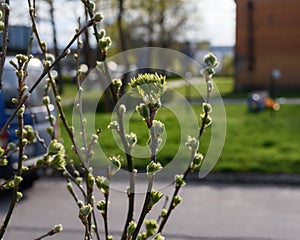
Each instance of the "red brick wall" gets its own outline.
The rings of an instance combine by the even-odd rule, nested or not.
[[[235,86],[237,90],[242,89],[261,89],[269,87],[270,77],[270,71],[275,68],[280,69],[283,77],[277,83],[278,87],[289,89],[300,88],[300,0],[236,0],[237,10],[236,39],[236,60],[235,64],[236,68],[236,81]],[[250,11],[248,2],[252,2],[252,9],[250,4]]]

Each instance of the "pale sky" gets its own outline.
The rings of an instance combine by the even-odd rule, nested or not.
[[[191,2],[190,7],[190,14],[191,22],[188,28],[189,30],[185,37],[190,41],[208,40],[213,46],[233,46],[235,42],[235,5],[234,0],[185,0]],[[56,9],[55,16],[57,17],[58,33],[58,40],[61,46],[64,46],[70,39],[74,32],[74,30],[77,24],[76,19],[78,15],[82,15],[82,8],[77,6],[79,1],[69,1],[62,4],[61,0],[55,0],[54,5]],[[49,36],[48,14],[43,14],[39,24],[39,28],[42,38],[46,38],[47,41],[51,42],[51,38],[48,40]],[[12,16],[20,14],[20,9],[18,5],[15,9],[12,5]],[[20,24],[19,17],[13,22],[15,24]],[[43,3],[44,6],[40,7],[47,9],[47,3]],[[30,24],[30,20],[23,20],[24,23]],[[105,17],[105,12],[102,13]]]

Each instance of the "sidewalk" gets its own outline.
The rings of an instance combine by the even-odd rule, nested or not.
[[[196,239],[205,240],[298,240],[300,235],[299,223],[300,219],[300,187],[281,185],[230,184],[197,182],[190,182],[179,192],[183,199],[182,203],[173,213],[165,229],[164,234],[168,240],[192,240]],[[66,189],[65,181],[61,178],[43,178],[35,183],[34,187],[25,191],[25,197],[18,205],[7,233],[4,239],[9,240],[19,239],[26,240],[33,239],[48,231],[53,226],[60,223],[65,227],[63,232],[51,238],[69,240],[83,239],[82,225],[77,217],[78,211],[76,205]],[[126,183],[114,181],[110,197],[109,228],[117,240],[124,224],[127,207],[127,198],[125,193],[118,190]],[[10,199],[1,197],[0,202],[0,217],[3,218]],[[162,200],[153,210],[147,218],[156,218],[163,202]],[[166,185],[161,191],[170,196],[174,187]],[[137,203],[142,203],[144,194],[137,194]],[[137,204],[135,215],[137,218],[141,205]],[[138,184],[137,188],[146,189],[145,185]],[[99,226],[102,226],[102,219],[99,215]],[[102,199],[101,195],[97,195],[96,200]],[[161,186],[165,185],[161,182]]]

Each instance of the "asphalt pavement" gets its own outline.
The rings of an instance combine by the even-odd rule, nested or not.
[[[175,240],[203,239],[214,240],[267,240],[298,240],[300,236],[300,186],[296,185],[270,184],[233,184],[198,182],[192,181],[185,186],[179,194],[183,199],[182,204],[173,212],[164,232],[166,239]],[[9,240],[21,239],[25,240],[34,239],[45,233],[53,226],[60,223],[64,226],[63,232],[48,239],[62,239],[66,240],[83,239],[83,227],[78,217],[78,208],[66,188],[66,181],[62,178],[51,178],[47,177],[38,180],[31,188],[24,191],[24,199],[20,201],[15,209],[14,214],[4,239]],[[117,181],[113,183],[110,197],[109,228],[116,240],[123,228],[127,207],[127,197],[125,192],[119,190],[123,188],[124,181]],[[0,218],[5,216],[9,202],[9,193],[0,197]],[[162,182],[155,187],[161,189],[165,194],[170,196],[173,190],[173,186]],[[138,217],[144,195],[140,192],[137,196],[135,217]],[[147,218],[156,219],[164,201],[160,202],[151,212]],[[101,233],[103,233],[102,218],[98,215]],[[136,187],[141,190],[146,188],[145,184],[141,183]],[[96,200],[102,199],[101,194],[96,194]]]

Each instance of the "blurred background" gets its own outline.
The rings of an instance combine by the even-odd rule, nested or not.
[[[122,0],[102,0],[96,2],[97,10],[105,16],[100,25],[112,39],[112,46],[109,52],[109,56],[135,48],[144,47],[158,47],[176,50],[185,54],[201,64],[202,57],[211,50],[218,58],[220,62],[214,82],[225,102],[227,118],[227,136],[224,149],[214,171],[219,172],[234,172],[285,173],[296,174],[300,173],[300,163],[299,140],[297,135],[300,131],[299,124],[299,95],[300,84],[298,71],[300,62],[300,49],[298,25],[300,18],[297,11],[300,5],[297,0],[279,0],[275,2],[271,0],[175,0],[171,1],[155,0],[144,1]],[[80,1],[55,0],[37,1],[37,20],[42,39],[46,41],[51,52],[56,56],[69,40],[78,24],[78,15],[82,23],[87,19],[87,14]],[[11,12],[9,54],[26,50],[31,32],[31,25],[27,10],[19,7],[20,1],[11,1]],[[66,100],[65,109],[71,113],[71,105],[77,91],[75,82],[76,68],[73,58],[66,58],[57,68],[57,81],[61,92]],[[88,70],[93,68],[99,56],[91,30],[82,38],[84,45],[81,58],[82,68]],[[176,90],[183,94],[192,103],[197,103],[201,97],[194,87],[181,81],[181,77],[171,74],[168,81],[179,81]],[[172,159],[169,149],[161,152],[162,159]],[[109,122],[109,117],[102,113],[107,107],[100,104],[99,111]],[[124,67],[109,63],[117,71],[124,71]],[[107,145],[108,153],[114,150],[115,145]],[[33,48],[33,54],[39,55],[38,48]],[[62,128],[62,137],[66,134]]]

